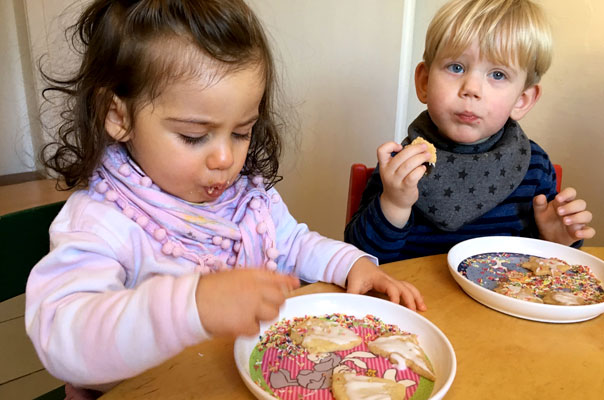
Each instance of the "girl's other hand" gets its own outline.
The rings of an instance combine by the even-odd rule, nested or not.
[[[243,335],[250,336],[258,333],[260,321],[272,320],[278,316],[280,306],[284,303],[288,292],[300,286],[299,280],[295,277],[260,269],[236,269],[202,276],[199,281],[196,292],[196,300],[200,319],[206,331],[213,335]]]
[[[538,195],[533,200],[534,214],[537,225],[542,239],[566,245],[570,245],[575,242],[582,239],[589,239],[594,237],[596,232],[593,228],[588,226],[592,219],[592,213],[586,210],[586,203],[584,200],[575,198],[577,194],[575,188],[565,188],[549,203],[544,195]]]
[[[388,221],[401,229],[408,221],[412,207],[418,199],[419,194],[417,184],[426,172],[426,168],[423,164],[432,157],[425,144],[410,145],[403,148],[401,144],[393,142],[386,142],[377,149],[380,176],[384,187],[380,200],[381,209]],[[393,156],[393,152],[399,152]]]
[[[425,311],[427,308],[419,291],[415,286],[405,281],[400,281],[393,278],[387,274],[374,264],[367,258],[363,257],[356,261],[353,265],[347,277],[347,292],[355,294],[364,294],[373,289],[379,292],[387,294],[390,301],[398,304],[402,304],[408,308],[415,311]]]

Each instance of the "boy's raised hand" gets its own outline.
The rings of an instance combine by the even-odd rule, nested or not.
[[[387,274],[366,258],[364,257],[357,260],[353,265],[347,277],[347,292],[354,294],[364,294],[373,289],[387,295],[390,301],[399,304],[401,303],[408,308],[415,311],[425,311],[427,308],[419,291],[415,286],[405,281],[400,281],[393,278]]]
[[[206,331],[213,335],[245,335],[249,336],[259,333],[259,322],[270,320],[278,316],[280,306],[284,303],[288,292],[300,286],[299,278],[261,269],[235,269],[202,276],[199,280],[196,292],[196,299],[199,316]]]
[[[380,146],[377,151],[377,156],[379,163],[379,170],[384,190],[380,198],[380,205],[383,213],[390,223],[397,227],[402,228],[408,221],[412,207],[418,199],[419,194],[417,184],[427,170],[423,164],[429,160],[431,156],[425,144],[410,145],[403,147],[400,143],[388,142]],[[393,156],[392,152],[399,152]]]
[[[534,214],[536,223],[542,239],[566,245],[570,245],[580,239],[589,239],[595,236],[595,229],[586,225],[592,221],[592,213],[586,210],[586,201],[576,198],[576,190],[573,188],[565,188],[549,203],[544,195],[538,195],[533,200]]]

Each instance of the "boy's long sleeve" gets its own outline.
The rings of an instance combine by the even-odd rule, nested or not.
[[[362,250],[374,255],[383,263],[423,256],[446,253],[457,243],[473,238],[487,236],[518,236],[538,238],[539,234],[535,221],[532,203],[534,197],[543,193],[550,202],[556,195],[556,177],[554,168],[545,151],[535,143],[530,141],[531,150],[528,170],[519,185],[498,205],[454,231],[446,231],[437,227],[431,222],[414,206],[409,220],[403,229],[397,229],[388,222],[380,209],[379,198],[383,189],[377,166],[371,177],[363,194],[359,209],[348,224],[345,231],[345,241],[353,244]],[[572,246],[578,246],[583,242],[579,241]],[[473,196],[468,193],[468,201]]]

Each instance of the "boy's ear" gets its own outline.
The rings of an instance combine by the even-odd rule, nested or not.
[[[427,66],[424,62],[420,62],[417,66],[415,70],[415,84],[416,92],[418,99],[421,103],[426,104],[427,102],[427,92],[429,75],[429,71]]]
[[[512,110],[510,116],[513,120],[517,121],[524,117],[532,108],[536,104],[539,99],[541,95],[541,89],[540,85],[536,84],[529,87],[522,92]]]
[[[105,131],[114,139],[121,142],[127,142],[130,138],[130,124],[126,105],[120,98],[113,94],[111,103],[105,119]]]

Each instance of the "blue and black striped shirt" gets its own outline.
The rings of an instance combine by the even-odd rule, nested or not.
[[[500,204],[477,219],[452,232],[440,230],[429,221],[414,207],[408,222],[403,228],[398,228],[389,223],[382,212],[379,198],[383,190],[378,168],[375,169],[364,191],[359,209],[345,228],[345,241],[375,256],[383,263],[423,256],[446,253],[453,245],[468,239],[486,236],[517,236],[538,238],[539,234],[534,218],[532,201],[535,196],[543,194],[551,201],[556,195],[556,177],[554,168],[545,151],[531,140],[531,149],[530,165],[526,174],[519,186]]]

